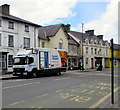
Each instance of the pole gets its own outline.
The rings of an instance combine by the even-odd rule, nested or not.
[[[84,24],[82,22],[82,70],[84,70],[84,64],[83,51],[83,28]]]
[[[111,44],[111,68],[112,66],[111,71],[111,103],[114,104],[114,52],[113,39],[110,40]]]

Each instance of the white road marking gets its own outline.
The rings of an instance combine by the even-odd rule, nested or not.
[[[35,84],[39,84],[41,82],[32,82],[34,83],[29,83],[18,85],[14,86],[10,86],[2,88],[2,89],[6,89],[18,87],[29,85]]]
[[[64,78],[54,79],[55,81],[58,80],[70,79],[72,77],[68,77]]]

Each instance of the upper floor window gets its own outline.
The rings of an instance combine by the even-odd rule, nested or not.
[[[106,48],[106,56],[108,56],[108,50]]]
[[[62,49],[63,47],[63,43],[59,43],[59,49]]]
[[[44,48],[45,48],[45,42],[42,42],[41,47]]]
[[[25,25],[25,32],[29,32],[29,25]]]
[[[10,47],[14,47],[14,39],[13,35],[9,35],[8,40],[8,46]]]
[[[86,54],[88,54],[88,47],[86,47]]]
[[[88,65],[88,58],[86,58],[86,65]]]
[[[60,39],[58,47],[60,48],[58,49],[62,49],[63,47],[63,41],[64,40]]]
[[[0,47],[2,45],[2,41],[1,34],[0,32]]]
[[[24,48],[30,48],[30,38],[24,38]]]
[[[93,54],[93,48],[91,48],[91,54]]]
[[[10,21],[9,20],[9,24],[8,28],[10,29],[14,29],[14,23]]]
[[[95,47],[95,56],[97,53],[97,49]]]
[[[0,27],[2,27],[2,20],[0,18]]]

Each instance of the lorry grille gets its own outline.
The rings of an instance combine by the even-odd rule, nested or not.
[[[15,68],[14,67],[13,72],[24,72],[25,70],[25,68]]]

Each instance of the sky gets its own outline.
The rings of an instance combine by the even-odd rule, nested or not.
[[[118,0],[35,0],[18,0],[20,1],[14,0],[1,0],[0,3],[0,5],[7,4],[11,5],[10,6],[10,14],[27,20],[40,25],[45,26],[56,24],[60,24],[61,23],[66,24],[70,24],[71,26],[71,30],[81,32],[82,22],[84,25],[83,29],[84,31],[89,30],[93,30],[94,28],[95,34],[96,35],[104,35],[104,40],[106,40],[110,41],[111,38],[113,38],[115,43],[118,43]]]

